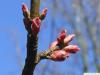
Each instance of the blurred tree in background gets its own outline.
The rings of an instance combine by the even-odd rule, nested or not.
[[[71,59],[70,57],[69,60],[65,61],[65,64],[57,63],[59,64],[54,63],[50,63],[50,61],[48,61],[44,62],[48,65],[43,64],[44,65],[42,69],[41,68],[42,74],[39,75],[48,75],[46,74],[55,75],[82,75],[83,72],[100,72],[100,28],[100,9],[99,11],[100,5],[100,1],[98,0],[62,0],[54,0],[50,1],[48,0],[44,0],[40,2],[45,6],[43,7],[48,6],[51,16],[48,17],[50,18],[49,22],[51,22],[50,26],[48,25],[50,24],[45,21],[44,25],[46,24],[46,26],[44,26],[44,29],[47,27],[50,27],[50,34],[51,34],[50,38],[51,38],[50,42],[54,40],[57,35],[56,35],[58,31],[59,31],[65,27],[68,31],[70,35],[70,33],[74,33],[76,34],[76,38],[73,42],[73,43],[77,43],[80,47],[81,49],[80,53],[79,53]],[[40,35],[44,34],[41,31]],[[40,67],[38,65],[38,67],[37,69]],[[38,70],[37,70],[36,75],[37,74]],[[43,63],[39,64],[41,65]],[[44,36],[39,36],[42,37]],[[43,31],[43,28],[42,29]]]

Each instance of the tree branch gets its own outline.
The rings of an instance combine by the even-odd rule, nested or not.
[[[47,12],[47,8],[45,8],[42,12],[40,16],[39,13],[40,0],[31,0],[31,8],[29,13],[27,6],[24,4],[22,5],[22,9],[24,18],[23,20],[25,27],[28,32],[27,37],[27,54],[24,68],[22,72],[22,75],[33,75],[33,73],[37,64],[38,64],[40,60],[45,59],[50,59],[54,61],[61,61],[65,60],[66,57],[69,57],[69,53],[75,53],[79,50],[78,46],[74,45],[68,45],[69,42],[73,39],[75,35],[73,34],[72,34],[68,36],[66,34],[66,30],[63,30],[58,37],[57,40],[52,43],[49,49],[45,51],[38,54],[37,52],[38,42],[38,33],[40,29],[40,26],[41,22],[45,17]]]
[[[59,49],[59,46],[54,46],[56,47],[50,48],[49,49],[42,52],[38,54],[38,57],[41,59],[39,60],[46,59],[50,59],[51,58],[50,55],[52,52]]]
[[[31,15],[30,14],[31,19],[35,18],[35,17],[39,16],[39,10],[40,4],[40,0],[31,0],[31,6],[29,7],[31,7],[30,11]]]
[[[22,72],[22,75],[33,75],[34,70],[37,63],[37,56],[36,58],[37,54],[37,48],[38,36],[33,34],[32,32],[28,32],[27,37],[27,55],[24,68]],[[32,19],[39,15],[39,10],[40,0],[31,0],[31,4],[30,15],[31,20]],[[30,26],[31,26],[31,25],[30,24]]]

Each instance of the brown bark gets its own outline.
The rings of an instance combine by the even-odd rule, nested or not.
[[[34,70],[36,66],[37,62],[36,58],[38,57],[36,57],[37,53],[37,48],[38,36],[37,36],[33,34],[31,33],[33,32],[28,32],[27,37],[27,54],[24,68],[22,72],[22,75],[33,75]],[[31,4],[30,15],[31,19],[32,19],[39,15],[39,10],[40,0],[31,0]]]

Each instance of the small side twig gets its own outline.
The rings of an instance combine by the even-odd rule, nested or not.
[[[38,55],[40,59],[40,60],[45,59],[50,59],[51,58],[50,55],[53,51],[60,49],[58,48],[60,47],[56,46],[52,48],[49,48],[49,49],[42,52],[38,54]]]

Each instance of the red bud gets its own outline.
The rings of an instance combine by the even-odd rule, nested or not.
[[[65,52],[67,51],[62,50],[58,50],[53,52],[52,51],[51,58],[53,61],[62,61],[66,59],[66,56],[68,58],[69,57],[69,53]]]
[[[39,18],[42,20],[46,17],[47,12],[47,8],[43,9],[43,10]]]
[[[39,17],[37,17],[33,19],[32,22],[32,30],[36,35],[39,31],[40,29],[41,19],[40,21]]]
[[[41,14],[42,15],[46,16],[47,12],[47,8],[43,9],[43,10]]]
[[[27,12],[28,10],[27,6],[24,4],[22,4],[22,10],[23,12]]]
[[[66,44],[66,45],[70,42],[72,41],[75,36],[75,34],[70,34],[72,35],[68,35],[64,40],[64,44]]]
[[[62,30],[60,34],[57,39],[59,43],[60,42],[63,41],[65,39],[66,35],[66,30]]]
[[[67,46],[63,49],[67,52],[71,53],[75,53],[81,49],[76,45],[69,45]]]

